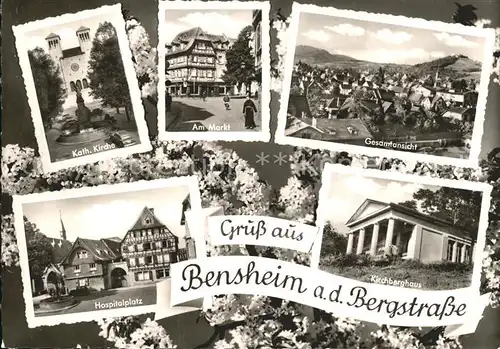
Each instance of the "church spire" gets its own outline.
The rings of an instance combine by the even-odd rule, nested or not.
[[[67,239],[66,234],[66,232],[64,224],[62,218],[62,213],[60,209],[60,220],[61,226],[60,237],[62,240],[66,240]]]
[[[439,66],[437,66],[436,72],[434,80],[434,84],[433,87],[435,88],[437,87],[437,83],[439,78]]]

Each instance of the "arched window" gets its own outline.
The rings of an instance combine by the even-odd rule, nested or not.
[[[76,87],[75,82],[71,81],[70,84],[70,88],[72,92],[75,92],[76,91]]]
[[[88,88],[88,83],[87,79],[83,78],[85,79],[82,80],[83,86],[84,89]]]
[[[82,82],[79,80],[77,80],[76,85],[78,90],[82,90]]]

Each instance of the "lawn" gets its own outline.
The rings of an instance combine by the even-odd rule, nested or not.
[[[451,268],[441,268],[436,264],[432,264],[428,265],[409,262],[408,263],[403,262],[386,266],[370,265],[360,265],[344,266],[328,264],[320,264],[320,269],[332,274],[357,280],[369,283],[375,282],[371,279],[376,276],[379,280],[386,278],[401,282],[405,282],[412,283],[414,288],[426,290],[449,290],[463,288],[470,286],[472,274],[472,268],[461,266],[455,269]]]

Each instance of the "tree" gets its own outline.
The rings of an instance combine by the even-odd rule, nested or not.
[[[31,278],[35,278],[42,277],[44,270],[52,262],[52,247],[45,235],[41,233],[34,223],[32,223],[24,216],[24,223],[26,238],[28,261]]]
[[[328,222],[324,226],[323,232],[323,236],[321,250],[321,257],[330,256],[334,256],[344,254],[347,248],[347,244],[348,240],[346,236],[341,234]]]
[[[476,238],[478,227],[481,208],[482,193],[477,191],[468,190],[446,187],[441,187],[437,190],[425,189],[420,189],[413,194],[413,200],[408,201],[401,203],[407,207],[413,208],[420,207],[424,213],[426,213],[449,222],[456,227],[465,229],[470,233],[472,238]]]
[[[63,80],[61,76],[60,69],[50,56],[42,48],[38,47],[28,51],[28,55],[36,91],[39,106],[43,124],[47,128],[51,127],[53,118],[62,112],[62,107],[66,97]]]
[[[474,11],[478,9],[475,6],[471,5],[466,5],[462,6],[462,5],[456,2],[455,3],[457,7],[456,12],[453,14],[452,19],[457,23],[468,26],[474,26],[476,21],[479,19]]]
[[[226,53],[226,68],[222,77],[222,78],[226,83],[237,86],[238,90],[244,85],[247,89],[247,93],[251,93],[250,88],[252,81],[255,81],[255,68],[254,55],[252,54],[251,39],[253,30],[252,26],[248,26],[242,29],[233,45]]]
[[[402,116],[401,120],[403,120],[406,116],[408,112],[410,112],[412,105],[408,98],[404,97],[400,97],[396,96],[395,98],[394,96],[394,105],[396,112],[399,116]]]
[[[116,31],[112,24],[108,22],[105,22],[100,24],[96,32],[92,45],[89,62],[89,71],[88,75],[90,82],[91,95],[101,100],[104,106],[110,106],[116,108],[118,114],[120,107],[124,107],[127,118],[127,120],[131,120],[130,112],[131,108],[131,101],[125,72]]]
[[[465,90],[467,87],[467,82],[463,79],[459,79],[461,80],[453,80],[451,84],[452,89],[453,89],[457,92],[461,92]]]

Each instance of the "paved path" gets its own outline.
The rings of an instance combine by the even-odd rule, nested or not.
[[[37,315],[38,316],[48,316],[60,314],[77,313],[100,310],[96,305],[98,303],[103,304],[118,301],[127,301],[130,299],[135,300],[136,298],[142,300],[142,303],[137,305],[147,305],[156,304],[157,297],[156,294],[156,284],[152,284],[147,286],[138,288],[136,287],[108,290],[85,296],[76,296],[75,299],[81,302],[76,306],[59,313],[49,313]],[[122,308],[125,306],[117,306],[113,308]],[[105,311],[109,309],[101,309]]]
[[[231,110],[226,110],[221,97],[217,97],[209,98],[205,101],[199,98],[174,98],[172,104],[172,112],[168,113],[167,118],[167,125],[170,125],[168,131],[207,131],[207,130],[232,132],[237,131],[251,131],[246,129],[244,123],[244,118],[242,110],[245,99],[231,99]],[[260,120],[261,122],[260,111],[255,116],[255,121],[258,127],[252,131],[260,131]],[[259,110],[260,109],[256,100],[253,100]],[[214,126],[215,129],[209,128]]]

